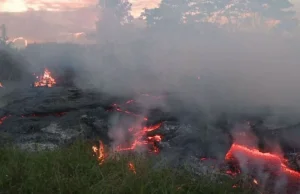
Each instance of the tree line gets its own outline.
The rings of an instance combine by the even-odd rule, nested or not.
[[[288,0],[233,0],[162,0],[160,4],[157,8],[149,9],[144,9],[144,10],[140,17],[145,19],[147,26],[152,28],[156,27],[160,27],[184,25],[196,25],[206,23],[214,25],[220,25],[230,30],[238,30],[244,27],[260,28],[265,27],[273,31],[288,32],[293,31],[299,24],[296,18],[296,14],[293,8],[293,4]],[[102,16],[101,21],[105,20],[108,17],[113,18],[116,23],[122,24],[132,22],[133,18],[131,14],[132,4],[130,4],[128,0],[99,0],[99,4],[101,8]],[[102,25],[98,21],[97,26]]]

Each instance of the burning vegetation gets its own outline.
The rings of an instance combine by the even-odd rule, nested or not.
[[[35,82],[34,83],[34,87],[53,87],[56,83],[55,79],[51,76],[51,72],[46,68],[44,71],[44,73],[40,76],[36,76],[37,81]]]

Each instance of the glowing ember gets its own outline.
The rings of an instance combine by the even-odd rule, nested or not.
[[[123,151],[134,150],[138,148],[139,147],[149,146],[150,148],[150,152],[158,153],[159,152],[159,148],[156,146],[157,142],[160,142],[162,138],[161,136],[157,135],[151,136],[147,136],[147,132],[154,131],[152,130],[157,130],[161,125],[163,123],[158,123],[160,124],[152,125],[154,126],[145,127],[141,129],[137,129],[131,128],[129,130],[132,134],[133,138],[133,142],[129,145],[131,146],[123,146],[121,145],[117,147],[117,150],[118,152]]]
[[[120,112],[131,115],[137,117],[141,117],[141,116],[132,112],[126,110],[122,110],[119,106],[120,105],[114,104],[113,105],[114,110]],[[147,121],[149,119],[147,117],[143,117],[143,120]],[[130,102],[126,104],[128,104],[132,102],[134,101],[128,101],[126,102]]]
[[[99,148],[98,148],[95,146],[92,147],[92,149],[95,154],[96,155],[100,165],[102,165],[104,161],[106,156],[105,155],[104,145],[102,141],[99,141]]]
[[[130,104],[134,102],[134,100],[129,100],[125,103],[128,104]]]
[[[5,120],[10,116],[3,116],[5,117],[0,118],[0,126],[2,124],[4,120]]]
[[[257,185],[258,185],[258,181],[255,179],[253,179],[253,183]]]
[[[291,169],[287,166],[287,160],[280,156],[275,154],[267,153],[261,153],[258,149],[252,148],[247,147],[243,145],[239,145],[234,143],[226,155],[225,160],[237,167],[237,171],[229,171],[227,172],[234,175],[238,173],[240,169],[241,171],[246,170],[250,174],[254,177],[258,178],[253,180],[253,184],[257,184],[260,177],[257,177],[259,173],[263,172],[265,173],[269,173],[271,178],[271,182],[279,181],[283,176],[287,181],[287,188],[295,189],[295,187],[299,187],[300,183],[300,172],[295,171]],[[289,193],[291,192],[286,192]]]
[[[133,172],[135,175],[136,173],[136,172],[134,164],[131,162],[129,162],[128,165],[129,170]]]
[[[34,85],[36,87],[53,87],[56,83],[55,79],[51,76],[51,72],[47,69],[46,68],[43,75],[39,77],[40,76],[35,77],[39,80],[35,82]]]

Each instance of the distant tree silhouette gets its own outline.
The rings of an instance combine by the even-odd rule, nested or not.
[[[131,10],[132,4],[127,0],[99,0],[99,6],[101,7],[101,11],[104,12],[110,12],[110,17],[114,17],[115,18],[111,18],[109,19],[114,19],[120,24],[132,22],[133,18],[130,12],[131,12]]]
[[[255,17],[259,17],[260,24],[266,26],[268,22],[273,23],[275,27],[274,29],[286,30],[287,31],[291,30],[297,26],[298,22],[295,18],[295,12],[291,10],[293,8],[293,4],[290,3],[289,0],[253,0],[249,1],[245,0],[238,0],[233,3],[227,2],[223,6],[219,11],[219,16],[224,16],[228,19],[229,23],[233,23],[234,20],[236,24],[237,23],[241,23],[249,21]]]
[[[96,23],[97,33],[99,35],[97,35],[99,42],[105,43],[105,44],[109,42],[111,43],[115,41],[119,36],[120,31],[125,23],[126,24],[127,24],[132,22],[133,18],[131,14],[131,7],[132,5],[127,1],[129,0],[99,0],[100,12],[99,19]]]
[[[185,13],[189,11],[190,9],[189,2],[192,0],[163,0],[158,8],[150,9],[145,9],[143,14],[141,16],[146,19],[147,24],[148,26],[161,25],[166,25],[179,24],[183,23],[183,18]]]
[[[1,33],[0,44],[5,45],[6,45],[9,38],[7,36],[6,28],[5,24],[2,24],[1,27]]]
[[[278,23],[275,29],[286,30],[288,31],[297,26],[298,22],[295,18],[295,12],[290,9],[294,6],[287,0],[237,0],[233,1],[229,0],[163,0],[158,8],[150,9],[146,9],[142,15],[146,20],[148,26],[179,24],[188,23],[196,24],[194,23],[213,22],[220,22],[222,19],[233,27],[239,24],[249,22],[254,16],[259,16],[264,26],[268,22]]]

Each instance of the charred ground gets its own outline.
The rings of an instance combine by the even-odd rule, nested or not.
[[[44,179],[44,182],[37,183],[37,176],[45,169],[54,176],[62,175],[60,182],[73,185],[72,181],[85,177],[84,192],[91,192],[108,191],[108,187],[102,186],[109,183],[105,182],[100,186],[86,174],[93,173],[92,178],[98,178],[96,158],[92,159],[91,146],[98,145],[99,139],[109,148],[113,147],[119,152],[130,153],[137,150],[141,152],[140,147],[145,147],[143,151],[151,158],[159,153],[159,158],[155,158],[155,162],[148,166],[149,170],[145,171],[145,167],[138,168],[138,162],[134,162],[136,174],[143,172],[142,177],[136,176],[134,180],[141,178],[141,186],[146,184],[148,175],[167,185],[171,182],[180,182],[183,176],[173,179],[177,172],[169,171],[169,168],[181,169],[179,173],[185,174],[181,185],[188,185],[186,189],[180,190],[177,183],[168,188],[166,192],[194,192],[215,193],[220,191],[210,185],[206,188],[202,187],[203,182],[199,181],[201,176],[207,184],[214,184],[211,177],[218,176],[217,180],[227,177],[225,182],[219,186],[229,188],[228,192],[237,192],[236,187],[242,188],[242,193],[252,192],[256,185],[250,177],[250,183],[239,182],[239,178],[231,174],[239,174],[243,166],[236,161],[226,162],[226,155],[237,139],[233,134],[246,132],[256,136],[260,152],[269,152],[275,144],[281,147],[284,158],[288,159],[288,167],[296,172],[299,168],[299,148],[295,141],[300,138],[298,131],[300,125],[296,122],[288,122],[283,116],[281,124],[269,122],[273,114],[272,109],[265,107],[259,108],[249,111],[247,107],[234,111],[228,111],[213,109],[210,114],[190,102],[182,101],[176,93],[169,92],[159,93],[129,93],[125,95],[115,95],[90,87],[85,89],[77,87],[75,82],[82,72],[76,65],[48,66],[36,70],[36,74],[22,73],[22,66],[12,67],[11,72],[18,70],[16,76],[27,75],[23,78],[14,80],[14,76],[8,77],[1,77],[3,85],[0,89],[1,94],[0,125],[0,142],[3,147],[12,146],[25,151],[57,150],[53,152],[30,153],[3,148],[4,163],[11,161],[12,165],[3,168],[3,175],[10,177],[7,181],[3,176],[3,188],[7,188],[14,183],[13,193],[18,188],[23,187],[31,192],[53,192],[60,188],[57,182],[53,182],[52,188],[46,189],[45,184],[51,180]],[[56,163],[57,168],[70,169],[57,172],[51,172],[50,162],[40,166],[35,173],[29,174],[30,167],[35,166],[37,161],[42,163],[49,159],[62,161],[65,154],[69,156],[62,164]],[[128,169],[128,163],[141,158],[126,158],[121,162],[107,159],[108,163],[101,166],[102,174],[111,169],[110,165]],[[72,179],[66,178],[66,172],[74,172],[77,161],[82,164],[87,162],[87,166],[82,166],[81,170],[86,172],[74,175]],[[40,80],[44,76],[47,68],[56,82],[49,85]],[[125,176],[129,179],[122,183],[116,182],[111,184],[133,184],[133,182],[127,183],[133,176],[124,171],[125,174],[108,174],[112,176],[121,177]],[[156,178],[162,176],[165,171],[154,172],[150,170],[167,165],[168,176],[163,179]],[[79,140],[88,142],[89,151],[72,145]],[[66,192],[72,192],[77,187],[60,187]],[[129,192],[126,185],[117,192]],[[82,153],[86,160],[77,160]],[[266,168],[268,173],[274,174],[273,169]],[[42,187],[31,187],[30,184],[37,184]],[[131,186],[133,191],[142,189]],[[145,157],[141,163],[147,163]],[[248,157],[256,157],[250,153]],[[188,183],[196,178],[196,182]],[[21,164],[25,159],[28,163]],[[156,182],[150,187],[156,187]],[[63,166],[70,164],[70,168]],[[229,181],[228,176],[234,178]],[[12,159],[8,156],[13,153]],[[36,181],[31,182],[30,177]],[[262,158],[267,161],[272,159]],[[87,167],[92,168],[92,173]],[[300,181],[298,176],[295,181]],[[14,173],[20,170],[20,174]]]

